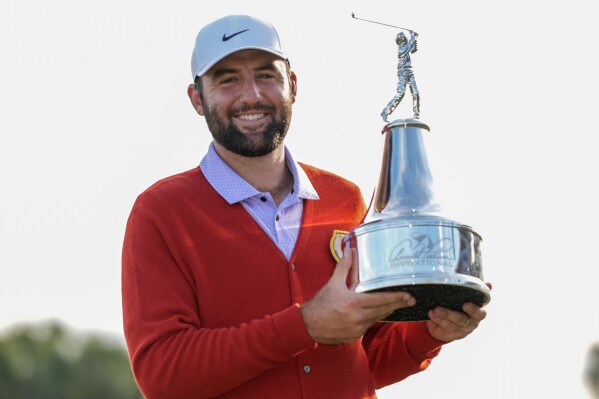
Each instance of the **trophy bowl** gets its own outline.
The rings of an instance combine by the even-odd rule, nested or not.
[[[398,309],[383,321],[416,321],[428,319],[428,311],[439,306],[460,312],[464,303],[471,302],[482,307],[490,301],[490,289],[482,282],[481,237],[469,227],[449,220],[431,216],[398,217],[362,224],[350,232],[344,239],[344,245],[356,249],[359,281],[355,292],[400,291],[409,292],[416,300],[416,306]]]

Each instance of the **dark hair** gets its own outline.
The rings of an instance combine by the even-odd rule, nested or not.
[[[194,87],[200,94],[201,95],[203,87],[201,76],[196,76],[194,80]]]

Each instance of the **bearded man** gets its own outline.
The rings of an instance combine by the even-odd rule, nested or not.
[[[270,23],[245,15],[231,15],[208,24],[198,33],[192,57],[193,82],[187,90],[192,106],[205,120],[214,139],[199,166],[155,183],[137,198],[128,220],[123,249],[122,282],[124,329],[136,382],[147,399],[222,398],[374,398],[376,389],[393,383],[426,368],[445,343],[465,337],[475,329],[486,314],[484,310],[466,303],[464,313],[441,309],[432,310],[426,323],[382,323],[378,322],[397,309],[415,305],[415,299],[405,292],[355,293],[353,275],[357,255],[348,248],[337,263],[328,245],[335,231],[349,231],[361,222],[366,210],[357,185],[330,173],[295,161],[284,144],[297,91],[297,78],[281,48],[278,34]]]

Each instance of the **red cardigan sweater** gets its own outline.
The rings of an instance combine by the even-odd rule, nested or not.
[[[139,196],[129,218],[124,241],[122,279],[124,329],[136,380],[147,399],[210,398],[375,398],[375,389],[395,382],[426,368],[440,348],[440,342],[431,337],[422,323],[378,323],[358,342],[342,345],[317,345],[312,341],[305,328],[298,306],[310,299],[329,279],[336,264],[329,250],[329,242],[334,230],[350,230],[360,223],[365,208],[356,185],[329,173],[303,165],[321,200],[305,200],[302,226],[292,258],[289,262],[240,204],[230,205],[210,186],[199,168],[161,180]]]

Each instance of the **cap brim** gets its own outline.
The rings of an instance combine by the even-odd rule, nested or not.
[[[195,76],[203,76],[207,72],[215,65],[222,60],[228,56],[237,52],[247,50],[258,50],[266,52],[274,55],[284,60],[287,58],[282,52],[279,52],[272,49],[268,48],[253,46],[245,46],[247,47],[236,48],[230,51],[224,53],[217,59],[207,64],[199,69],[195,74]]]

